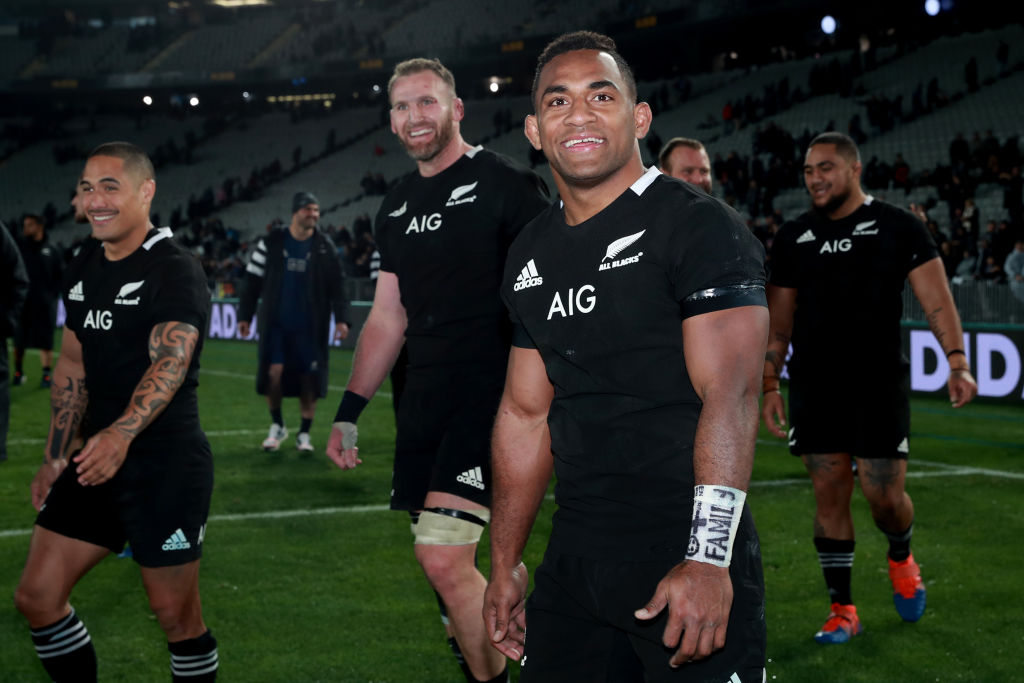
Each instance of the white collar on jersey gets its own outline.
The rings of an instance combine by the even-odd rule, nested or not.
[[[660,170],[656,166],[652,166],[636,181],[629,187],[637,196],[642,196],[643,192],[651,185],[658,176],[662,174]],[[564,208],[564,202],[560,200],[559,208]]]
[[[869,206],[872,204],[875,199],[872,195],[866,195],[865,201],[864,201],[863,205],[865,206]]]
[[[629,187],[633,192],[639,196],[642,196],[643,192],[650,186],[661,173],[661,172],[656,166],[652,166],[636,181]]]
[[[143,248],[148,251],[158,242],[166,238],[171,238],[173,235],[172,230],[168,227],[163,227],[156,230],[142,245]]]
[[[475,155],[483,149],[483,145],[478,145],[474,147],[466,152],[465,155],[471,159],[475,157]]]

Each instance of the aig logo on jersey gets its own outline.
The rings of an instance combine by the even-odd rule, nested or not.
[[[819,254],[844,252],[849,252],[852,246],[852,241],[848,237],[843,239],[835,240],[825,240],[822,245],[819,251]]]
[[[108,330],[112,329],[112,312],[104,310],[90,310],[86,315],[83,327],[86,328]]]
[[[549,322],[556,313],[563,318],[572,316],[577,312],[584,314],[591,312],[596,304],[596,288],[592,285],[586,284],[576,289],[570,288],[563,303],[562,293],[556,292],[549,309],[547,317]]]
[[[640,232],[618,239],[609,244],[605,254],[599,267],[599,271],[604,271],[637,263],[644,252],[638,252],[634,255],[620,259],[614,258],[627,248],[639,240],[647,230],[641,230]]]
[[[530,287],[534,287],[543,284],[543,279],[539,274],[534,260],[530,259],[517,278],[512,289],[517,292]]]
[[[442,218],[440,213],[432,213],[434,214],[420,216],[418,217],[414,216],[408,226],[404,234],[415,233],[421,234],[425,231],[436,231],[442,226]]]

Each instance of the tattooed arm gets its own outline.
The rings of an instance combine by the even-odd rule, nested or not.
[[[941,259],[936,257],[913,269],[908,276],[912,288],[925,313],[930,328],[943,350],[945,355],[955,350],[963,351],[963,333],[960,319],[950,291]],[[953,407],[960,407],[974,398],[977,393],[977,386],[970,372],[967,356],[959,352],[947,356],[951,370],[948,381],[948,390]]]
[[[768,285],[767,296],[770,318],[770,325],[762,381],[762,391],[764,395],[762,410],[762,418],[767,428],[778,437],[785,437],[786,422],[784,403],[778,389],[781,375],[789,347],[792,332],[793,318],[796,307],[796,299],[797,289]]]
[[[73,460],[77,465],[78,481],[85,486],[103,484],[114,476],[124,461],[131,441],[154,421],[170,402],[183,382],[198,342],[199,332],[195,326],[180,322],[166,322],[155,325],[149,337],[149,355],[151,363],[136,386],[126,409],[118,420],[92,437]]]
[[[65,327],[62,334],[60,354],[54,370],[51,392],[51,421],[44,454],[44,463],[35,476],[31,485],[32,504],[38,511],[54,481],[67,464],[68,449],[78,432],[88,401],[88,396],[85,383],[85,373],[80,342],[73,331]]]

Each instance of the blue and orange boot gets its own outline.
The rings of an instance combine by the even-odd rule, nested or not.
[[[848,642],[853,636],[862,632],[863,628],[857,615],[855,604],[844,605],[834,602],[831,606],[831,613],[822,628],[814,636],[815,641],[822,644],[840,644]]]
[[[912,554],[899,563],[889,559],[889,574],[893,587],[893,599],[896,610],[904,621],[915,622],[919,620],[925,611],[926,603],[926,591],[920,575],[920,569]]]

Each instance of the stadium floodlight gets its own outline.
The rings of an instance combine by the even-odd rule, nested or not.
[[[151,106],[153,102],[153,98],[149,95],[145,95],[142,99],[143,103],[147,106]]]
[[[941,8],[939,0],[926,0],[924,4],[924,8],[926,13],[930,16],[935,16],[939,14]]]
[[[830,15],[825,15],[821,20],[821,30],[827,35],[832,35],[836,31],[837,23],[834,17]]]
[[[492,80],[490,84],[489,85],[489,89],[491,93],[496,93],[499,91],[500,87],[498,82]]]
[[[190,106],[194,107],[198,106],[200,102],[198,96],[194,95],[190,95],[188,101]]]

